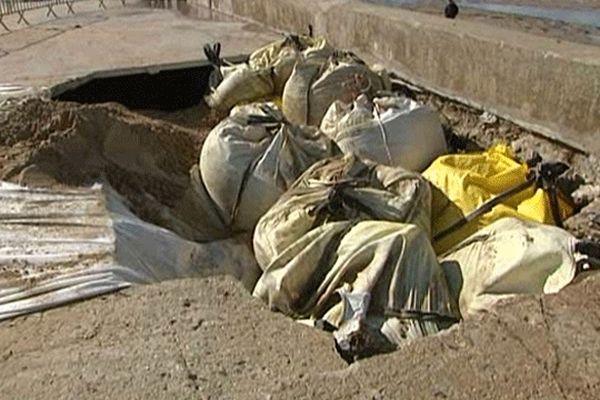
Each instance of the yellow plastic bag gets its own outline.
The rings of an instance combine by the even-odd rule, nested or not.
[[[519,163],[513,159],[513,154],[507,145],[497,145],[481,153],[447,155],[438,158],[422,175],[433,184],[432,217],[432,232],[433,236],[449,227],[463,216],[476,209],[487,201],[527,180],[528,168],[526,164]],[[543,190],[532,187],[507,199],[487,213],[435,242],[434,247],[438,254],[443,253],[480,229],[503,217],[511,217],[554,225],[548,194]],[[559,200],[560,215],[564,219],[572,215],[573,209],[565,201]]]

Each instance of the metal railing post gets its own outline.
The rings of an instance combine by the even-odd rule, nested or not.
[[[64,4],[66,8],[67,14],[75,14],[74,7],[75,2],[82,0],[0,0],[0,26],[7,31],[11,31],[11,30],[6,23],[5,17],[11,15],[17,15],[18,19],[17,24],[25,24],[29,26],[30,24],[26,17],[26,12],[33,10],[46,8],[47,10],[46,16],[57,18],[59,17],[54,7]],[[98,0],[98,7],[102,9],[107,9],[106,0]],[[126,0],[120,0],[122,6],[126,6]]]
[[[73,5],[74,1],[71,1],[67,0],[65,3],[65,4],[67,8],[67,13],[70,14],[75,14],[74,10],[73,9]]]

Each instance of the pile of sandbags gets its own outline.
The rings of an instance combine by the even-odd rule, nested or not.
[[[302,172],[316,162],[339,153],[335,144],[314,127],[300,126],[289,123],[275,106],[269,103],[259,103],[234,108],[229,117],[216,126],[209,134],[202,149],[199,164],[200,173],[203,184],[215,205],[222,221],[234,231],[243,231],[252,230],[257,221]]]
[[[520,294],[538,295],[557,292],[571,282],[585,257],[576,238],[564,230],[523,217],[514,211],[488,219],[474,232],[441,257],[434,251],[432,226],[438,227],[439,209],[432,215],[432,208],[440,207],[444,193],[418,173],[383,165],[349,154],[319,162],[310,167],[263,216],[256,225],[253,241],[256,260],[263,272],[254,289],[254,295],[267,303],[271,309],[307,323],[333,331],[338,350],[349,360],[393,349],[409,340],[439,332],[460,320],[482,311],[489,311],[499,300]],[[448,177],[447,182],[476,173],[492,173],[497,164],[492,163]],[[520,202],[529,201],[540,188],[520,196]],[[463,194],[472,196],[488,187],[484,185]],[[480,181],[467,179],[464,188]]]
[[[336,101],[347,103],[351,102],[358,96],[362,94],[372,97],[380,91],[390,89],[391,85],[386,71],[378,68],[371,68],[351,52],[336,51],[325,59],[322,53],[306,51],[301,61],[297,62],[291,75],[285,86],[283,93],[283,112],[290,121],[300,124],[319,126],[323,117],[331,105]]]
[[[428,167],[434,159],[446,153],[448,149],[445,136],[437,113],[431,109],[407,98],[394,95],[378,97],[371,99],[363,93],[353,103],[334,102],[325,115],[320,126],[323,133],[332,138],[344,153],[352,153],[362,158],[366,158],[385,165],[400,166],[411,171],[422,171]]]
[[[391,84],[386,71],[378,67],[371,68],[353,53],[335,50],[324,39],[300,35],[286,35],[283,39],[273,42],[254,52],[244,64],[228,65],[220,57],[220,46],[205,46],[206,55],[215,67],[210,80],[211,92],[205,99],[210,108],[229,110],[234,106],[252,102],[270,100],[281,103],[283,113],[289,121],[296,124],[318,126],[330,105],[335,101],[352,102],[358,95],[363,94],[373,97],[380,91],[391,89]]]
[[[257,50],[236,74],[269,70],[261,84],[247,85],[250,91],[232,101],[219,101],[228,107],[258,98],[281,95],[281,112],[273,102],[238,106],[211,132],[204,145],[198,167],[200,193],[206,193],[217,211],[218,221],[232,231],[253,231],[254,255],[262,273],[252,292],[272,309],[300,321],[332,331],[339,351],[349,360],[396,348],[409,340],[438,332],[464,318],[493,307],[498,300],[519,294],[555,293],[573,280],[583,256],[573,235],[548,225],[568,217],[574,210],[552,188],[552,175],[515,160],[507,146],[497,146],[480,153],[451,154],[438,114],[429,108],[392,92],[386,71],[371,68],[352,53],[333,50],[325,41],[302,37],[291,37]],[[231,83],[231,93],[243,85],[225,78],[219,87]],[[218,91],[211,95],[215,105]]]
[[[360,356],[394,347],[409,339],[438,331],[459,318],[459,312],[446,283],[446,278],[430,243],[430,189],[426,181],[418,174],[400,168],[380,165],[348,155],[323,161],[312,166],[260,220],[254,234],[255,255],[263,273],[254,290],[254,295],[266,301],[271,308],[294,318],[324,321],[336,330],[336,340],[342,351],[353,356]]]
[[[234,65],[228,64],[220,58],[220,45],[216,43],[215,47],[205,46],[205,53],[215,68],[210,80],[211,92],[206,98],[207,104],[213,108],[227,110],[237,105],[266,99],[270,97],[281,96],[284,86],[292,72],[294,66],[302,57],[303,52],[314,51],[329,54],[333,51],[324,39],[300,35],[286,35],[283,39],[273,42],[256,51],[250,55],[248,62]]]

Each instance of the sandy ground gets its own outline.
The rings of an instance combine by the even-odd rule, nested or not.
[[[311,373],[324,373],[344,368],[344,363],[336,354],[328,335],[313,329],[292,323],[282,316],[271,313],[247,294],[241,286],[229,278],[213,278],[206,280],[175,281],[153,286],[140,287],[109,296],[0,324],[0,389],[3,399],[90,399],[94,398],[133,399],[201,399],[248,398],[265,399],[265,395],[281,388],[283,378],[301,378]]]
[[[0,113],[0,179],[29,184],[89,186],[97,182],[107,182],[127,199],[132,210],[143,219],[168,228],[191,240],[206,241],[208,232],[197,228],[206,225],[203,218],[206,214],[195,199],[190,170],[197,162],[201,146],[210,129],[215,123],[215,118],[202,107],[169,114],[171,119],[176,118],[182,125],[174,124],[165,120],[155,120],[130,111],[117,104],[90,105],[32,100],[26,102],[9,112]]]

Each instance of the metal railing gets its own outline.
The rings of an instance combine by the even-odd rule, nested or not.
[[[18,24],[25,23],[23,24],[30,25],[25,15],[27,11],[43,9],[47,9],[46,17],[52,16],[58,18],[54,8],[60,6],[64,5],[68,14],[75,14],[73,7],[75,2],[84,0],[0,0],[0,24],[5,30],[10,31],[10,30],[3,20],[4,17],[11,15],[18,15]],[[98,0],[98,4],[99,8],[106,9],[105,0]],[[123,5],[125,4],[125,0],[120,0]]]

